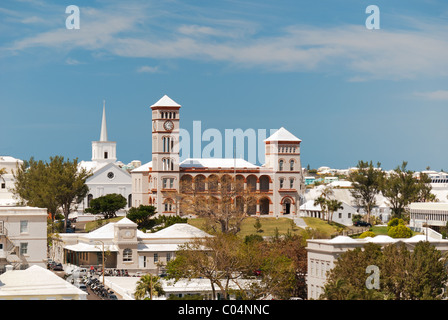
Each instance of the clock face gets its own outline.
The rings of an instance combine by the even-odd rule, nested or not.
[[[173,122],[168,120],[169,121],[165,121],[164,125],[163,125],[165,130],[169,131],[173,130],[174,126]]]

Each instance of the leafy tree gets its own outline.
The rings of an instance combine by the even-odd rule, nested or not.
[[[135,208],[136,207],[131,207],[128,212],[127,217],[129,219],[137,224],[139,229],[148,229],[152,228],[155,224],[154,220],[152,220],[152,218],[156,213],[156,208],[153,206],[140,205],[139,207]]]
[[[407,169],[407,162],[403,161],[402,165],[397,167],[389,176],[382,179],[381,187],[382,195],[388,199],[394,217],[402,218],[405,216],[407,207],[410,203],[420,201],[428,201],[433,199],[430,195],[430,185],[425,177],[423,175],[421,180],[416,178],[413,171]]]
[[[137,284],[134,296],[136,300],[143,300],[143,299],[147,300],[149,294],[149,300],[153,300],[153,295],[159,296],[165,294],[159,276],[154,276],[150,274],[146,274],[141,277]]]
[[[373,296],[378,299],[382,298],[382,294],[373,295],[372,289],[367,289],[365,284],[366,276],[366,268],[370,265],[377,265],[379,257],[382,255],[380,246],[376,244],[370,243],[365,245],[363,249],[358,248],[344,252],[335,262],[335,267],[329,271],[326,284],[324,288],[324,292],[320,297],[321,299],[336,300],[363,300],[371,298]]]
[[[85,212],[96,214],[102,214],[104,217],[104,219],[108,219],[116,217],[116,212],[126,207],[127,202],[126,198],[119,194],[113,193],[90,200],[90,207],[85,209]]]
[[[350,191],[358,206],[364,208],[367,213],[367,221],[370,221],[371,212],[374,206],[376,206],[376,196],[379,194],[383,173],[380,168],[380,163],[378,163],[376,168],[373,166],[372,161],[369,162],[359,161],[357,165],[357,170],[350,172],[348,177],[348,181],[352,182],[352,188]]]
[[[448,278],[445,262],[440,251],[428,242],[422,241],[416,244],[411,253],[403,242],[386,245],[383,249],[377,244],[368,243],[363,249],[359,248],[345,252],[338,258],[333,269],[329,272],[322,299],[361,300],[379,299],[410,300],[443,299],[445,284]],[[380,271],[380,289],[367,289],[365,284],[366,278],[366,268],[370,265],[378,266]]]
[[[236,294],[243,299],[256,299],[270,295],[280,298],[287,299],[292,296],[306,297],[306,285],[305,281],[306,269],[306,253],[304,240],[300,237],[282,237],[268,242],[257,237],[249,238],[245,241],[230,233],[220,233],[213,237],[195,240],[184,245],[176,254],[176,258],[168,263],[167,268],[168,277],[176,279],[184,278],[188,279],[202,277],[210,280],[214,299],[219,289],[224,299],[228,299],[230,294]],[[253,281],[248,284],[245,280],[252,277],[257,276],[257,281]],[[238,289],[232,289],[232,285]]]
[[[79,204],[85,197],[88,191],[86,180],[91,174],[84,169],[79,167],[77,158],[72,161],[61,156],[50,157],[50,162],[45,162],[41,160],[37,161],[32,158],[28,161],[23,162],[14,173],[15,184],[12,191],[21,202],[30,206],[34,206],[47,209],[53,220],[60,207],[65,217],[65,226],[73,205]]]

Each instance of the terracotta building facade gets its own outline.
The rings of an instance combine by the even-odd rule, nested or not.
[[[305,192],[305,188],[300,157],[300,148],[301,140],[282,127],[264,141],[265,145],[265,164],[258,166],[243,159],[215,158],[190,158],[180,161],[179,153],[180,105],[165,95],[151,107],[152,111],[152,160],[131,172],[132,180],[132,206],[137,207],[142,204],[155,206],[158,213],[166,215],[177,215],[182,214],[181,209],[173,195],[181,192],[182,186],[188,185],[195,190],[195,194],[208,193],[219,184],[219,180],[225,177],[241,183],[244,188],[250,188],[251,193],[256,198],[252,206],[245,211],[250,215],[277,217],[286,215],[291,216],[299,215],[300,200]]]

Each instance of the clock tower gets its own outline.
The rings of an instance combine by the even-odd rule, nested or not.
[[[170,200],[168,194],[179,190],[179,111],[181,106],[166,95],[164,95],[161,99],[151,106],[152,112],[152,170],[150,180],[151,190],[154,190],[155,194],[153,205],[157,207],[157,212],[165,215],[176,214],[177,211],[173,199]]]

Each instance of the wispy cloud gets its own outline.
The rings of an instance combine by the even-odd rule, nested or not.
[[[435,101],[448,101],[448,90],[437,90],[439,91],[425,92],[418,92],[414,93],[415,96],[420,97],[424,99]]]
[[[138,74],[139,73],[156,73],[160,72],[159,67],[157,66],[154,67],[150,66],[142,66],[137,69]]]
[[[160,10],[159,14],[139,6],[127,4],[118,10],[114,7],[102,9],[82,8],[81,30],[68,30],[61,28],[45,31],[16,41],[0,49],[16,54],[27,49],[39,47],[69,51],[77,49],[86,50],[95,55],[103,52],[120,57],[133,58],[146,58],[166,60],[173,59],[187,59],[205,61],[218,61],[240,68],[255,68],[262,71],[283,72],[306,71],[340,73],[346,75],[348,81],[365,81],[373,79],[412,79],[424,76],[448,76],[448,37],[448,27],[443,24],[435,24],[420,23],[407,30],[367,30],[363,25],[342,25],[338,27],[317,27],[309,25],[290,25],[268,35],[261,33],[252,21],[236,20],[231,24],[224,20],[199,19],[194,23],[185,23],[185,20],[172,20],[168,13]],[[153,72],[158,70],[143,67],[138,72]],[[169,24],[160,22],[170,20]]]

